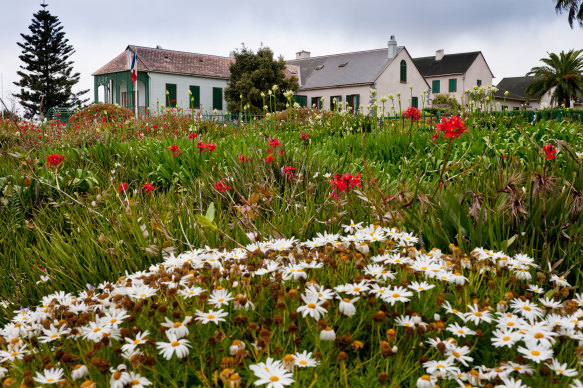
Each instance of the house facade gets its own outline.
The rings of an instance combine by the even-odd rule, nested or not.
[[[547,108],[553,106],[550,92],[543,95],[540,102],[538,99],[538,94],[529,98],[526,97],[526,89],[534,82],[535,78],[534,76],[524,76],[522,77],[506,77],[501,80],[496,87],[498,89],[495,94],[496,108],[498,110],[537,110]]]
[[[464,106],[469,105],[468,96],[465,90],[473,90],[474,86],[491,86],[494,76],[487,63],[483,55],[480,51],[463,53],[449,54],[445,54],[443,49],[436,51],[435,56],[415,58],[414,63],[430,86],[432,99],[437,95],[443,94],[451,97],[455,97],[458,102]]]
[[[94,73],[94,101],[118,104],[127,107],[133,111],[135,106],[134,87],[130,72],[130,60],[135,52],[137,56],[137,104],[141,115],[148,111],[154,113],[163,107],[180,108],[189,113],[218,111],[222,112],[227,109],[223,91],[229,78],[229,66],[235,60],[231,58],[169,50],[135,46],[130,45],[119,55]]]
[[[373,105],[371,90],[375,90],[380,113],[382,107],[381,98],[392,94],[395,98],[394,102],[396,113],[399,109],[397,97],[397,93],[401,96],[401,110],[405,110],[410,106],[421,107],[423,103],[422,99],[430,87],[418,70],[413,60],[405,47],[398,46],[396,41],[392,35],[387,48],[372,50],[315,57],[311,57],[309,52],[305,51],[297,52],[295,60],[287,60],[288,71],[296,72],[299,82],[299,88],[296,93],[295,98],[298,103],[303,106],[317,107],[321,109],[349,108],[354,112],[364,110],[365,114]],[[392,103],[389,99],[385,104],[386,111],[390,112]]]

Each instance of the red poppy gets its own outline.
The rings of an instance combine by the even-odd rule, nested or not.
[[[556,154],[556,148],[551,144],[549,144],[543,147],[543,148],[545,155],[545,159],[547,160],[551,160],[555,158]]]
[[[437,124],[436,133],[432,137],[433,141],[437,138],[446,137],[451,140],[458,137],[462,134],[468,130],[468,128],[464,126],[463,122],[459,116],[453,116],[450,118],[442,118],[442,122]]]
[[[117,190],[120,194],[128,188],[128,183],[124,182],[119,186],[118,186]]]
[[[142,189],[145,192],[153,192],[155,189],[153,185],[149,182],[147,182],[143,184]]]
[[[412,121],[416,121],[420,120],[421,117],[420,110],[414,107],[410,107],[401,115],[404,117],[406,117],[412,120]]]
[[[63,161],[65,157],[64,155],[53,154],[49,154],[47,158],[47,167],[51,169],[54,168],[58,167]]]

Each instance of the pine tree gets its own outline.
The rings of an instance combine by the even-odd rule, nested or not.
[[[80,78],[80,73],[73,73],[73,62],[68,59],[76,52],[68,42],[58,17],[52,15],[45,9],[48,5],[43,2],[42,9],[33,15],[32,23],[29,27],[30,35],[20,34],[25,43],[17,43],[22,49],[22,53],[19,57],[24,64],[19,67],[23,70],[16,73],[21,77],[20,82],[14,82],[15,85],[21,87],[20,92],[13,95],[20,100],[21,105],[28,109],[32,115],[40,114],[41,100],[44,113],[52,107],[67,107],[80,106],[88,101],[88,99],[82,100],[81,96],[90,90],[84,90],[77,93],[72,93],[72,87],[78,83]]]

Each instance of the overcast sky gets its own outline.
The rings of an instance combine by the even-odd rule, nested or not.
[[[312,0],[279,1],[269,0],[220,0],[208,1],[184,0],[163,1],[99,0],[47,0],[48,10],[60,19],[67,37],[76,50],[74,70],[82,74],[78,89],[92,89],[89,98],[93,99],[93,81],[91,74],[119,54],[130,44],[151,47],[161,46],[167,49],[225,56],[245,43],[247,47],[255,50],[262,44],[287,59],[294,59],[296,51],[307,50],[314,56],[386,47],[390,35],[395,35],[399,45],[404,45],[413,57],[434,55],[436,49],[445,49],[445,53],[482,51],[495,76],[494,83],[498,83],[503,77],[523,75],[549,52],[583,48],[583,28],[570,28],[565,14],[557,15],[554,10],[555,0],[359,0],[316,1]],[[20,33],[28,34],[33,13],[40,9],[41,0],[2,0],[2,21],[0,25],[0,71],[2,75],[4,96],[16,91],[17,71],[21,63],[18,57],[21,51],[16,42],[22,41]]]

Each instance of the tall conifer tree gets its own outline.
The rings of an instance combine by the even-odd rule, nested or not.
[[[42,108],[44,112],[51,107],[68,107],[79,106],[86,103],[89,99],[82,100],[81,96],[90,90],[84,90],[76,93],[72,93],[72,87],[79,82],[80,73],[73,73],[73,62],[68,59],[76,52],[68,42],[58,17],[52,15],[45,9],[48,5],[43,2],[42,8],[33,15],[32,23],[29,27],[30,35],[20,34],[24,41],[16,43],[22,48],[22,53],[19,57],[24,64],[19,67],[23,70],[16,72],[21,78],[15,85],[21,87],[20,92],[13,95],[20,100],[21,105],[28,109],[31,114],[36,115],[40,113],[40,107],[42,99]]]

